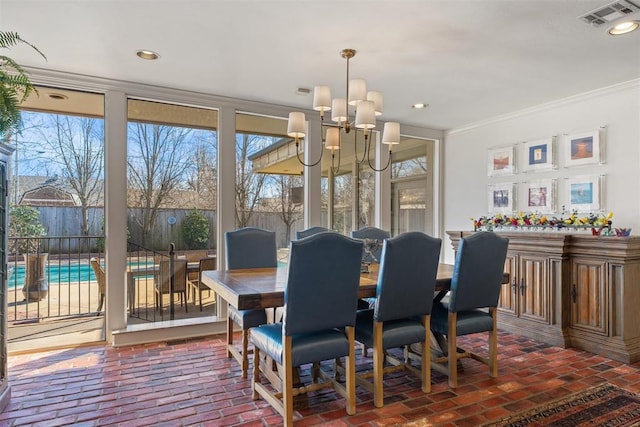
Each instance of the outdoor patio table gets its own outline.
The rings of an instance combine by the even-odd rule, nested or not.
[[[159,264],[153,264],[149,265],[132,266],[127,269],[127,282],[128,304],[130,310],[134,310],[135,298],[135,277],[148,276],[157,274],[159,270]],[[187,262],[187,274],[193,272],[199,272],[199,262]]]

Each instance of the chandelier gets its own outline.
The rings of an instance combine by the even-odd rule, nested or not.
[[[321,139],[324,149],[330,150],[332,158],[331,167],[333,172],[337,173],[340,167],[340,151],[344,134],[355,131],[354,146],[355,161],[360,165],[366,161],[371,169],[378,172],[386,170],[391,163],[392,151],[392,146],[400,142],[400,125],[396,122],[385,122],[381,143],[389,146],[389,156],[386,165],[378,170],[371,162],[370,152],[374,143],[370,136],[376,125],[376,116],[382,115],[383,105],[382,93],[374,91],[367,92],[365,80],[361,79],[349,79],[349,62],[356,54],[356,49],[342,49],[341,54],[342,58],[346,59],[346,98],[332,98],[329,86],[314,86],[313,109],[320,112],[321,126]],[[295,139],[297,159],[303,166],[312,167],[318,164],[322,159],[324,150],[322,150],[318,159],[314,162],[306,163],[301,157],[299,149],[299,140],[306,137],[306,123],[305,114],[301,112],[290,112],[288,122],[287,135]],[[358,157],[358,133],[363,134],[364,146],[362,159]],[[331,122],[325,122],[325,114],[331,110]],[[338,164],[335,168],[335,156],[338,151]]]

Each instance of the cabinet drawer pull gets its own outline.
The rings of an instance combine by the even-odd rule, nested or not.
[[[572,285],[571,294],[572,302],[575,304],[577,300],[577,288],[576,284],[574,284]]]

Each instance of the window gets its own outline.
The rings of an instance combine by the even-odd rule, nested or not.
[[[217,148],[217,110],[132,99],[128,99],[127,176],[128,180],[127,199],[128,206],[129,264],[133,267],[128,274],[130,317],[156,321],[170,318],[165,312],[171,301],[160,289],[164,284],[154,269],[168,259],[169,248],[173,243],[176,257],[183,257],[194,264],[201,258],[216,255]],[[176,310],[188,317],[216,314],[215,296],[209,292],[208,300],[203,305],[203,310]],[[180,299],[181,305],[190,304],[195,308],[195,301],[188,301],[189,294]],[[188,277],[197,276],[197,272],[190,271]]]

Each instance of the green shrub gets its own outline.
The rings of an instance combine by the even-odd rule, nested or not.
[[[182,223],[183,237],[184,241],[187,246],[187,249],[207,249],[209,238],[209,222],[206,216],[197,209],[195,209],[186,215]]]
[[[46,231],[40,220],[40,212],[33,207],[20,205],[13,205],[9,212],[9,238],[37,238],[35,239],[11,240],[9,247],[9,252],[17,254],[31,252],[37,252],[39,246],[39,242],[38,238],[46,235]]]

